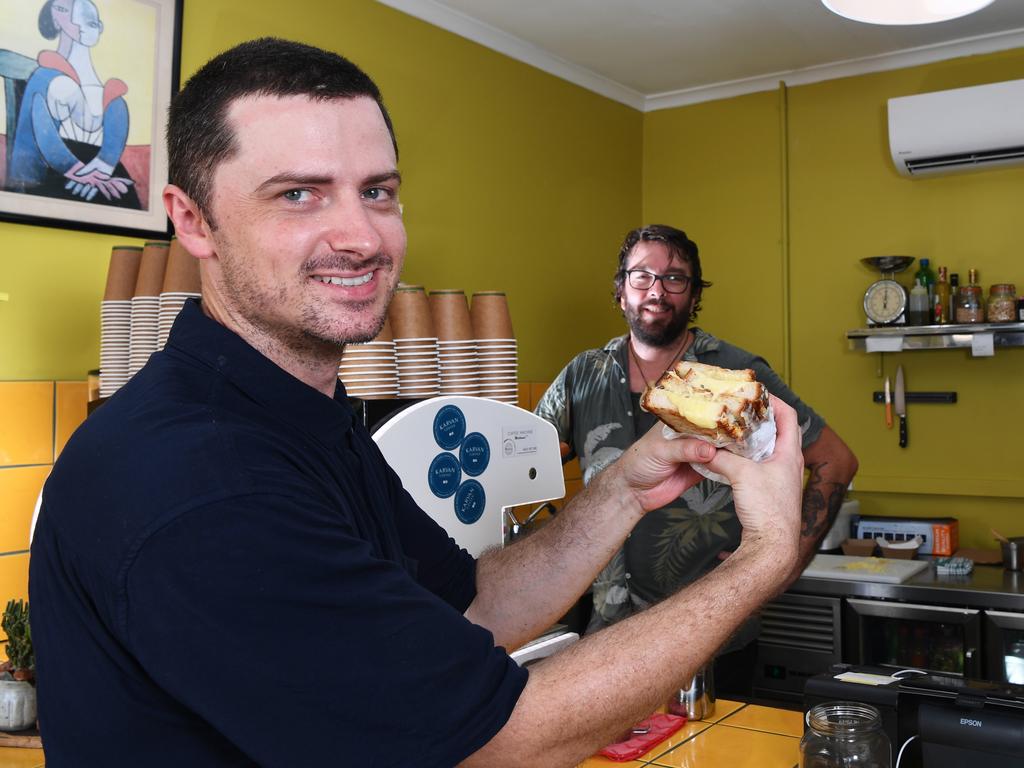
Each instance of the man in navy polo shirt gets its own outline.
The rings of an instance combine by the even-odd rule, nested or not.
[[[42,732],[49,766],[434,766],[573,765],[661,705],[751,611],[780,588],[797,550],[802,463],[793,411],[775,400],[780,439],[773,458],[759,466],[691,440],[668,441],[653,429],[539,533],[475,561],[413,503],[351,412],[335,373],[342,346],[376,336],[399,277],[405,252],[395,137],[379,92],[367,75],[336,54],[277,39],[242,44],[205,64],[173,100],[168,130],[171,182],[163,197],[181,243],[200,261],[204,300],[185,306],[165,349],[74,434],[48,480],[32,549],[30,581]],[[660,604],[526,671],[504,653],[542,632],[576,600],[643,514],[676,497],[699,479],[688,462],[702,462],[731,478],[745,535],[735,554],[715,572]]]

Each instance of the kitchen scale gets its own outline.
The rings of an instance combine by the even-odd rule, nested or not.
[[[874,326],[904,325],[906,321],[906,313],[908,302],[908,295],[906,289],[894,279],[896,273],[906,270],[916,258],[912,256],[890,255],[861,258],[861,262],[867,266],[880,272],[882,277],[870,285],[864,293],[863,306],[869,327]]]

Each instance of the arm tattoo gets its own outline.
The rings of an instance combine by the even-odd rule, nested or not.
[[[817,542],[827,531],[834,521],[845,496],[846,484],[822,479],[822,468],[827,464],[823,463],[810,467],[810,476],[804,490],[802,502],[802,518],[801,537],[805,539],[813,539]]]

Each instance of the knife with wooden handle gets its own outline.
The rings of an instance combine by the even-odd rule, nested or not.
[[[908,439],[906,412],[905,387],[903,369],[900,365],[897,370],[895,383],[894,404],[896,414],[899,419],[899,447],[906,448]]]
[[[892,406],[890,391],[889,377],[886,376],[884,390],[885,416],[886,427],[891,429],[893,425]]]

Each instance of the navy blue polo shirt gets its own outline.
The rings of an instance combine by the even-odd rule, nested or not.
[[[30,592],[37,663],[40,723],[49,768],[104,766],[199,768],[207,766],[452,766],[489,741],[508,719],[528,677],[484,630],[461,615],[475,596],[475,561],[414,503],[346,403],[341,385],[330,399],[294,378],[190,303],[175,322],[167,347],[75,432],[48,479],[30,558]]]

